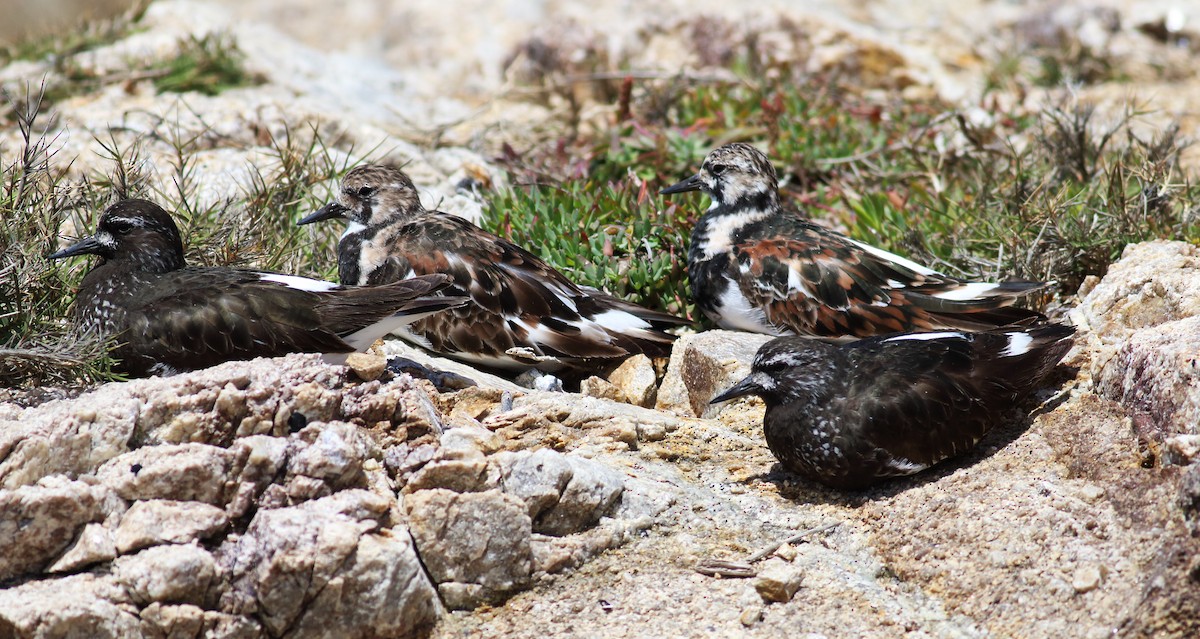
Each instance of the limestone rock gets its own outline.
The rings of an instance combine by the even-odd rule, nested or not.
[[[1104,367],[1108,355],[1136,331],[1200,315],[1200,248],[1185,242],[1160,240],[1128,245],[1123,252],[1120,260],[1112,264],[1102,280],[1086,294],[1077,308],[1071,312],[1072,321],[1086,330],[1091,347],[1100,351],[1093,366]]]
[[[702,417],[714,417],[720,409],[708,403],[712,398],[730,387],[749,373],[757,349],[772,337],[764,335],[732,331],[714,330],[680,337],[675,343],[665,376],[659,391],[655,408],[685,416]]]
[[[195,501],[213,505],[224,506],[226,499],[225,491],[227,478],[236,457],[235,450],[199,443],[141,447],[112,459],[97,471],[97,476],[120,496],[128,501],[161,499],[183,501]]]
[[[791,600],[802,584],[803,574],[800,568],[788,562],[778,559],[768,559],[758,570],[753,582],[755,589],[766,603],[776,602],[785,603]]]
[[[623,390],[609,381],[599,377],[592,376],[583,380],[580,384],[580,393],[586,396],[607,399],[612,401],[630,403],[628,397]]]
[[[602,464],[568,454],[565,458],[570,468],[570,477],[555,503],[534,518],[534,530],[539,533],[562,536],[580,531],[592,525],[604,515],[608,513],[623,491],[623,478],[620,473]]]
[[[389,504],[384,498],[364,490],[343,490],[331,496],[290,507],[258,511],[244,534],[223,544],[216,554],[221,568],[229,574],[232,586],[221,598],[221,610],[259,620],[272,635],[286,631],[295,636],[323,636],[329,627],[349,636],[412,636],[431,625],[441,613],[435,590],[426,579],[407,531],[402,527],[387,527]]]
[[[106,562],[115,558],[118,554],[111,530],[98,523],[90,523],[85,526],[68,550],[62,554],[56,562],[46,570],[50,573],[72,572],[82,567],[101,562]]]
[[[221,583],[219,579],[221,570],[213,556],[206,550],[195,544],[184,544],[175,546],[159,546],[147,549],[135,554],[119,558],[113,564],[114,578],[127,589],[133,601],[143,604],[152,602],[167,603],[186,603],[208,608],[215,605],[219,596]]]
[[[133,603],[125,589],[112,578],[88,573],[55,579],[31,581],[12,588],[0,589],[0,634],[16,637],[136,637],[141,635],[141,626]]]
[[[363,381],[373,381],[379,379],[386,369],[387,361],[383,356],[372,353],[351,353],[347,358],[345,364],[349,369]]]
[[[160,500],[136,501],[123,515],[120,524],[113,534],[115,546],[121,554],[160,544],[182,544],[194,540],[204,540],[224,529],[229,522],[223,509],[200,502]]]
[[[489,415],[482,420],[483,426],[497,433],[508,449],[535,449],[539,447],[575,449],[587,446],[599,449],[625,450],[638,447],[638,432],[661,426],[663,432],[674,432],[684,420],[672,415],[619,402],[567,393],[532,392],[514,399],[512,410]]]
[[[1113,399],[1135,413],[1145,414],[1162,432],[1160,440],[1175,434],[1200,435],[1200,373],[1200,316],[1163,323],[1133,331],[1094,375],[1097,394]],[[1200,270],[1195,274],[1200,278]]]
[[[134,433],[139,411],[139,400],[122,391],[119,387],[108,385],[97,391],[95,401],[56,401],[22,410],[10,420],[0,418],[0,488],[14,488],[35,483],[39,478],[54,474],[77,476],[90,472],[108,460],[128,450],[128,443]]]
[[[287,468],[289,475],[306,477],[322,481],[334,489],[364,485],[363,464],[366,459],[379,456],[379,452],[370,440],[354,425],[343,422],[328,422],[321,424],[311,424],[294,436],[299,449],[290,455]]]
[[[622,392],[628,402],[641,407],[650,408],[654,407],[658,389],[657,384],[657,378],[653,363],[645,354],[638,354],[628,358],[609,375],[608,380],[618,389]]]
[[[467,597],[465,591],[457,603],[465,606],[499,598],[528,584],[531,573],[531,544],[532,524],[525,504],[516,497],[494,490],[476,493],[456,493],[443,489],[416,491],[406,498],[410,529],[424,565],[439,586],[448,582],[480,585],[480,590],[469,589],[474,595]]]
[[[107,490],[102,486],[57,477],[44,480],[37,485],[20,487],[14,490],[0,489],[0,547],[10,551],[0,553],[0,582],[9,579],[43,569],[68,548],[79,533],[90,523],[103,521],[107,515],[105,500]]]

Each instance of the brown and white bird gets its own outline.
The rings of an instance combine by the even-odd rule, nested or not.
[[[698,307],[721,327],[780,336],[797,335],[842,340],[904,331],[977,330],[1042,321],[1044,317],[1033,311],[1010,307],[1020,296],[1049,284],[1021,281],[993,283],[969,282],[947,276],[910,260],[831,231],[781,206],[775,169],[764,154],[750,145],[734,142],[710,152],[696,175],[662,190],[662,195],[700,190],[712,197],[712,204],[697,222],[690,239],[688,271],[693,298]]]
[[[433,352],[485,367],[516,370],[535,366],[543,370],[588,373],[609,368],[631,354],[644,353],[652,357],[667,356],[675,336],[665,330],[688,323],[684,319],[644,308],[594,289],[578,286],[538,257],[456,215],[423,209],[413,182],[399,169],[378,165],[360,165],[346,174],[336,199],[298,222],[302,225],[340,217],[350,221],[338,244],[339,279],[343,284],[376,285],[439,272],[454,278],[448,293],[467,294],[473,303],[413,323],[398,335]]]
[[[151,201],[133,199],[116,202],[103,212],[95,234],[47,257],[57,259],[93,253],[102,259],[84,276],[75,305],[76,322],[82,329],[116,341],[113,354],[119,361],[118,370],[132,376],[165,375],[212,366],[223,362],[299,352],[324,352],[332,362],[344,361],[346,353],[367,348],[380,337],[426,315],[464,304],[466,298],[432,295],[450,284],[447,276],[433,275],[375,288],[353,288],[293,275],[223,267],[187,267],[179,230],[169,214]]]
[[[882,479],[913,474],[970,449],[1013,408],[1037,390],[1073,343],[1074,327],[1048,324],[1036,327],[1000,329],[981,332],[948,331],[877,336],[839,345],[801,337],[782,337],[766,343],[757,352],[750,375],[711,401],[715,403],[755,394],[765,400],[764,432],[769,449],[789,472],[838,488],[861,488]]]

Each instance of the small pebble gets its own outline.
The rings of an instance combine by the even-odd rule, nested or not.
[[[1092,591],[1099,587],[1103,580],[1105,571],[1103,566],[1090,565],[1081,567],[1076,570],[1072,579],[1072,586],[1077,594],[1082,594]]]
[[[771,559],[764,562],[753,582],[756,590],[765,603],[777,602],[784,603],[790,601],[801,585],[803,578],[800,568],[780,559]]]
[[[745,627],[751,627],[763,619],[763,609],[760,605],[745,609],[740,615],[739,620]]]

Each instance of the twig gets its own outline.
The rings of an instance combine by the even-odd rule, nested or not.
[[[799,542],[812,535],[836,528],[841,522],[833,522],[797,533],[790,537],[761,549],[750,555],[744,560],[703,559],[697,565],[695,570],[708,576],[717,576],[731,578],[747,578],[756,576],[756,571],[751,564],[768,557],[784,545]]]
[[[806,530],[796,534],[782,541],[774,543],[750,555],[745,561],[748,563],[754,563],[772,554],[781,547],[786,544],[792,544],[803,540],[808,536],[833,529],[840,525],[840,521],[827,524]]]

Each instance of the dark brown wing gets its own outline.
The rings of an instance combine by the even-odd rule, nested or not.
[[[846,406],[848,438],[888,452],[900,466],[906,462],[926,466],[969,449],[1018,402],[1037,387],[1070,346],[1074,328],[1050,325],[1032,329],[973,333],[951,332],[876,338],[845,346],[847,355],[854,366]]]
[[[165,274],[140,295],[141,304],[129,310],[128,352],[138,359],[159,364],[161,372],[199,369],[227,361],[300,352],[343,353],[356,350],[344,337],[399,314],[436,311],[462,301],[458,300],[421,297],[447,284],[446,278],[433,278],[380,289],[345,289],[314,280],[290,276],[272,276],[283,281],[264,280],[264,273],[222,268],[189,268]]]
[[[742,293],[750,303],[764,309],[767,321],[800,334],[828,337],[867,336],[904,331],[923,331],[949,328],[982,329],[1041,318],[1036,312],[1015,309],[998,310],[1012,303],[1020,294],[1045,285],[1034,282],[983,284],[963,282],[921,266],[906,259],[851,240],[800,218],[780,217],[736,245],[732,277],[741,284]]]
[[[453,278],[452,290],[469,296],[473,304],[415,323],[410,331],[425,339],[432,350],[449,354],[472,354],[479,357],[505,359],[505,351],[514,347],[530,349],[531,354],[573,360],[621,357],[642,351],[659,352],[662,344],[675,338],[661,331],[663,315],[626,302],[614,303],[611,296],[584,291],[536,256],[473,225],[460,217],[432,211],[405,223],[393,236],[389,252],[415,274],[444,273]],[[491,361],[491,365],[505,365],[500,361]]]

